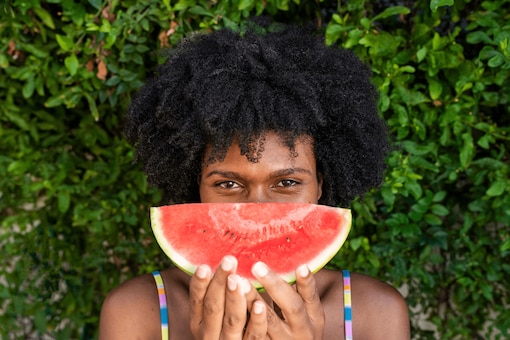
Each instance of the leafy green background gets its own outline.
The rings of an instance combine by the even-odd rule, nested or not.
[[[384,186],[353,205],[356,223],[347,243],[330,265],[367,273],[388,281],[404,290],[413,317],[412,332],[415,339],[507,339],[510,335],[509,289],[510,275],[510,186],[509,172],[510,122],[510,1],[484,1],[472,0],[394,1],[216,0],[144,0],[4,0],[0,5],[0,252],[0,336],[7,339],[33,338],[88,339],[96,337],[99,311],[106,293],[127,278],[169,265],[152,238],[148,225],[147,207],[157,203],[161,195],[148,187],[121,132],[123,115],[132,93],[141,86],[160,59],[158,49],[172,46],[194,31],[209,31],[238,25],[253,15],[266,15],[284,22],[318,21],[328,44],[350,48],[372,67],[375,81],[381,93],[380,110],[389,125],[397,149],[391,156]]]

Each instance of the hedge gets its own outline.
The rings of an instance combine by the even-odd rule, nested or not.
[[[174,45],[187,35],[227,27],[236,28],[252,16],[265,15],[282,22],[316,22],[330,45],[351,49],[373,68],[374,80],[380,91],[380,111],[390,127],[396,150],[389,156],[386,179],[382,187],[352,205],[356,221],[348,242],[329,266],[367,273],[392,283],[405,293],[412,317],[412,335],[416,339],[504,339],[510,337],[510,181],[509,177],[510,119],[510,8],[508,0],[486,1],[470,0],[395,1],[217,0],[147,0],[6,0],[0,7],[0,242],[2,261],[0,269],[0,336],[7,339],[29,338],[84,339],[96,338],[100,306],[107,292],[130,277],[169,265],[153,240],[148,224],[147,207],[158,203],[160,193],[148,187],[138,165],[133,164],[133,154],[122,135],[123,114],[131,97],[161,60],[160,50]]]

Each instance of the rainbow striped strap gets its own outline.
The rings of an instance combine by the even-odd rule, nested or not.
[[[343,279],[344,301],[344,318],[345,340],[353,340],[352,321],[352,310],[351,289],[351,285],[350,272],[347,270],[343,270]]]
[[[161,326],[162,340],[169,340],[168,319],[168,311],[167,307],[165,290],[163,281],[159,271],[154,271],[152,274],[155,280],[157,287],[159,298],[160,312]]]

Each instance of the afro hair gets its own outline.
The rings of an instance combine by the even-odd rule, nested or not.
[[[198,181],[203,162],[221,161],[234,139],[239,142],[241,151],[250,161],[257,162],[257,156],[253,157],[254,142],[268,131],[276,131],[292,152],[296,139],[304,135],[312,137],[318,171],[323,181],[323,193],[319,203],[334,206],[348,206],[354,198],[361,196],[381,183],[385,168],[385,158],[390,148],[387,129],[377,112],[377,91],[371,80],[371,71],[350,51],[325,45],[322,39],[305,28],[289,26],[277,31],[261,33],[250,31],[240,33],[225,29],[186,40],[170,51],[167,59],[134,98],[127,112],[125,131],[128,139],[136,148],[136,160],[141,162],[150,184],[163,190],[165,204],[199,201]],[[212,151],[208,160],[203,159],[206,146],[210,146]]]

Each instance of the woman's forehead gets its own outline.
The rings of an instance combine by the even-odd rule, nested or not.
[[[236,171],[236,169],[249,171],[257,173],[262,172],[275,173],[284,169],[305,169],[311,173],[315,173],[316,167],[316,161],[312,143],[309,138],[302,138],[296,139],[293,148],[286,145],[276,133],[267,133],[263,141],[259,143],[258,153],[256,160],[252,160],[249,155],[243,153],[239,144],[234,142],[226,151],[222,158],[208,163],[204,162],[202,170],[209,170]],[[208,158],[207,153],[203,159]]]
[[[231,142],[226,144],[224,140],[219,140],[206,145],[203,159],[206,164],[224,159],[226,153],[235,148],[239,154],[244,156],[249,160],[256,163],[262,156],[267,147],[269,141],[273,147],[277,145],[282,146],[279,150],[281,154],[287,153],[294,157],[297,157],[296,145],[307,145],[309,150],[313,155],[313,139],[310,135],[304,134],[293,134],[289,132],[278,132],[273,130],[251,135],[249,138],[241,138],[235,134],[231,137]]]

